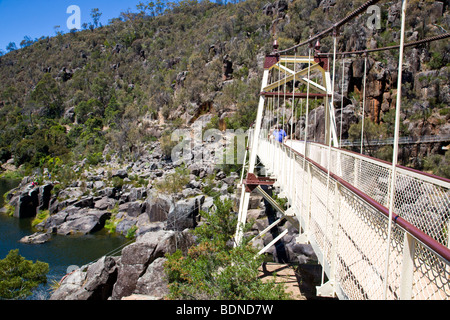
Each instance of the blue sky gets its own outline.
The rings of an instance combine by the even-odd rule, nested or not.
[[[55,31],[54,27],[57,25],[61,26],[60,30],[65,33],[69,32],[67,25],[67,21],[71,14],[66,13],[67,9],[70,5],[76,5],[80,7],[81,11],[81,24],[93,22],[90,14],[92,8],[98,8],[102,15],[99,21],[105,26],[111,18],[119,17],[120,13],[129,9],[134,12],[137,12],[136,5],[140,2],[148,2],[141,0],[39,0],[0,0],[0,49],[6,53],[6,46],[11,42],[15,42],[18,48],[20,48],[20,43],[26,35],[33,39],[43,36],[55,36]]]

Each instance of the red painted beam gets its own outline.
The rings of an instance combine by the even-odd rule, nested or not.
[[[278,96],[282,97],[286,96],[288,98],[294,97],[295,98],[306,98],[308,95],[307,93],[299,93],[285,92],[287,93],[281,92],[261,92],[260,94],[261,96],[270,97],[278,97]],[[328,95],[327,94],[321,93],[309,93],[309,95],[310,99],[312,97],[325,97]],[[329,98],[330,96],[331,98],[331,94],[328,94]]]

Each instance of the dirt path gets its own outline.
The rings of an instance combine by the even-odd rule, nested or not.
[[[273,273],[276,273],[276,282],[285,284],[287,292],[291,293],[294,300],[307,300],[328,299],[332,298],[317,297],[316,292],[316,286],[320,285],[321,273],[321,268],[317,265],[309,265],[293,266],[286,264],[282,264],[270,262],[263,264],[259,269],[261,279],[273,279]]]

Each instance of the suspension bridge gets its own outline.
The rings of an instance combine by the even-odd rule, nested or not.
[[[355,300],[413,300],[447,300],[450,296],[450,252],[449,248],[450,208],[450,180],[397,165],[398,147],[401,142],[399,135],[403,49],[416,44],[448,38],[449,34],[404,44],[407,1],[402,0],[400,45],[390,47],[344,54],[368,54],[372,51],[399,49],[399,56],[395,127],[394,137],[389,143],[393,145],[393,159],[391,163],[364,155],[362,143],[360,153],[345,150],[335,119],[335,94],[337,45],[338,29],[379,1],[369,1],[342,20],[315,36],[288,49],[279,50],[275,41],[273,54],[266,55],[256,121],[249,138],[247,173],[241,177],[242,192],[240,196],[238,222],[235,239],[237,245],[242,242],[251,192],[259,192],[278,212],[280,217],[257,236],[262,236],[286,219],[298,229],[297,243],[311,244],[323,269],[321,285],[317,287],[317,295]],[[323,99],[325,110],[324,142],[308,142],[309,101],[311,97]],[[301,139],[294,139],[294,122],[284,123],[284,108],[295,108],[297,99],[306,99],[305,124]],[[272,186],[279,196],[287,199],[287,209],[280,207],[264,190],[264,186]],[[319,40],[330,34],[333,38],[333,53],[321,54]],[[272,134],[273,126],[287,128],[288,137],[279,143]],[[257,254],[263,254],[267,249],[285,236],[288,231],[284,230]],[[297,48],[308,45],[308,56],[297,56]],[[312,74],[318,75],[313,82]]]

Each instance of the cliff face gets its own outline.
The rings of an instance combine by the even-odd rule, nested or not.
[[[273,39],[277,38],[281,48],[288,47],[332,25],[365,1],[353,1],[281,0],[270,2],[259,0],[248,0],[240,3],[223,6],[207,2],[183,2],[160,16],[128,13],[104,27],[42,39],[31,45],[0,57],[0,108],[2,116],[0,122],[0,161],[33,167],[41,165],[58,156],[65,162],[79,161],[88,156],[100,156],[107,144],[116,153],[138,156],[147,141],[157,139],[176,128],[191,124],[203,114],[208,113],[215,116],[209,126],[221,129],[247,127],[254,121],[264,55],[271,52]],[[404,135],[448,134],[449,74],[449,41],[444,40],[406,49],[402,91],[404,99],[402,110],[405,126]],[[368,58],[365,115],[378,124],[391,125],[396,94],[398,53],[393,50],[370,54]],[[368,28],[369,13],[363,14],[339,31],[338,51],[349,51],[386,46],[399,43],[399,1],[380,4],[380,28]],[[341,71],[342,59],[337,60],[336,92],[344,95],[344,106],[337,105],[337,119],[344,113],[343,138],[351,137],[350,126],[359,122],[362,110],[364,59],[358,56],[345,56],[343,80]],[[447,1],[409,1],[406,40],[413,41],[442,33],[450,28],[450,20]],[[321,52],[331,52],[333,42],[329,37],[321,40]],[[317,124],[309,131],[320,138],[322,128],[319,108]]]
[[[364,139],[369,140],[393,138],[394,113],[397,91],[398,49],[368,53],[366,70],[364,55],[352,55],[338,56],[336,63],[335,105],[338,135],[342,124],[342,135],[343,139],[359,140],[361,132],[361,121],[363,109],[363,99],[365,94],[364,116],[367,120]],[[448,107],[450,102],[448,74],[450,42],[446,39],[412,47],[405,48],[402,81],[401,135],[414,138],[426,135],[448,136],[449,127]],[[393,3],[381,3],[377,6],[380,13],[379,26],[373,27],[371,11],[359,16],[338,32],[338,52],[347,52],[398,45],[400,39],[401,0]],[[303,37],[332,26],[331,21],[337,21],[345,16],[351,4],[333,1],[317,1],[318,7],[314,7],[314,1],[293,2],[289,5],[287,24],[278,31],[281,43],[293,44],[287,37],[295,38],[300,33]],[[447,2],[408,1],[406,24],[406,43],[446,33],[450,25],[450,18]],[[402,148],[400,162],[405,165],[411,165],[418,169],[431,169],[425,165],[428,155],[437,153],[444,154],[443,148],[449,143],[445,142],[418,146],[407,146]],[[313,109],[310,115],[309,139],[324,141],[323,108],[321,102],[313,101],[309,108]],[[392,156],[386,148],[382,150],[367,148],[369,154],[390,161]],[[332,37],[320,39],[320,52],[332,52]],[[297,126],[297,137],[304,129],[305,117],[300,117]],[[354,9],[365,1],[351,3]],[[313,74],[312,78],[320,79],[321,75]],[[307,54],[305,47],[304,49],[299,54]],[[364,71],[367,77],[364,83]]]

